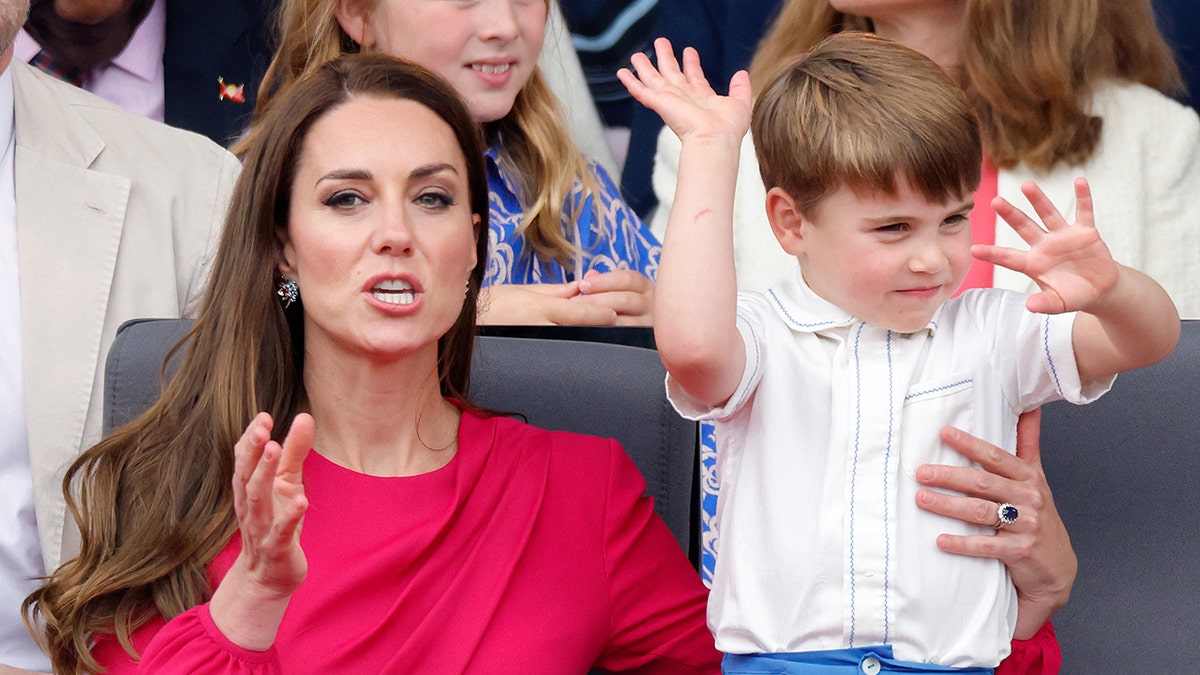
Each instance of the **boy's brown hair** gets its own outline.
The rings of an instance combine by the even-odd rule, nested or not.
[[[867,33],[841,32],[821,41],[807,54],[790,63],[758,97],[753,110],[752,131],[761,174],[766,188],[780,187],[790,195],[801,212],[812,216],[821,199],[844,185],[861,192],[876,191],[896,195],[899,180],[907,180],[912,188],[932,202],[943,202],[972,193],[979,183],[982,154],[979,124],[960,88],[930,59],[895,42]]]

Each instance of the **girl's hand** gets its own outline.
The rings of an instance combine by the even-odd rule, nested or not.
[[[574,300],[579,296],[579,282],[573,281],[561,284],[502,284],[485,287],[480,294],[478,320],[480,325],[557,325],[602,326],[618,324],[618,311],[602,304],[578,302]]]
[[[648,278],[635,270],[619,270],[608,272],[589,270],[580,283],[580,295],[576,297],[577,301],[610,308],[617,314],[616,325],[643,326],[652,326],[655,283]]]

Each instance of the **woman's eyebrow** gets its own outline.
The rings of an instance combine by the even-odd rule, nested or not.
[[[453,164],[447,163],[433,163],[416,168],[410,173],[410,177],[415,178],[422,178],[439,173],[446,172],[457,174],[458,170]]]
[[[316,184],[326,180],[371,180],[374,176],[369,170],[361,169],[335,169],[319,177]]]

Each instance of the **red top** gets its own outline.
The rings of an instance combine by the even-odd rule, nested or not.
[[[974,207],[970,213],[970,224],[973,244],[994,244],[997,220],[996,214],[991,205],[992,200],[998,195],[998,169],[985,158],[981,168],[981,182],[974,194]],[[989,288],[993,286],[993,265],[976,259],[972,263],[967,276],[955,296],[970,288]]]
[[[371,477],[340,467],[312,451],[305,463],[305,489],[310,503],[300,538],[310,566],[306,579],[291,600],[272,650],[251,653],[232,644],[214,627],[205,603],[167,623],[153,622],[136,631],[133,642],[144,657],[140,673],[232,673],[469,673],[476,675],[523,673],[583,673],[591,668],[648,673],[718,673],[720,659],[705,624],[706,591],[665,525],[654,513],[640,473],[615,441],[538,429],[507,418],[481,418],[464,411],[459,431],[459,451],[445,468],[412,477]],[[92,653],[112,675],[140,672],[114,639],[100,640]],[[214,584],[229,570],[241,547],[236,536],[209,567]]]
[[[1032,636],[1026,640],[1012,640],[1012,652],[995,670],[995,675],[1058,675],[1063,664],[1063,655],[1051,622],[1047,622]]]

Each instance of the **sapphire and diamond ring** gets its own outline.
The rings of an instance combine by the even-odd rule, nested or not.
[[[1018,511],[1016,507],[1010,503],[1005,502],[998,505],[997,512],[997,520],[994,527],[998,530],[1007,525],[1010,525],[1016,521],[1018,517]]]

